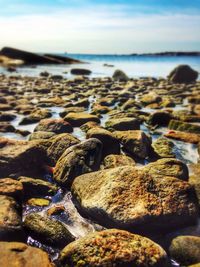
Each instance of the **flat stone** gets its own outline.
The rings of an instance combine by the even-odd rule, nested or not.
[[[41,120],[34,130],[36,132],[38,131],[42,131],[53,132],[57,134],[66,133],[71,133],[73,130],[72,126],[66,121],[62,119],[45,119]]]
[[[68,113],[64,118],[65,121],[70,123],[73,127],[79,127],[84,124],[90,121],[97,122],[95,123],[100,123],[100,119],[97,116],[86,113],[74,113],[70,112],[72,113]]]

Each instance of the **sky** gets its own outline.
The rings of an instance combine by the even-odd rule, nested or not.
[[[104,54],[120,54],[141,53],[171,51],[200,51],[200,0],[109,0],[0,0],[0,47],[9,46],[29,50],[35,52],[56,52]]]

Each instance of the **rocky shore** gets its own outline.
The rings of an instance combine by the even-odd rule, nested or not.
[[[199,222],[200,188],[200,165],[199,161],[200,149],[200,84],[197,72],[188,66],[182,65],[173,70],[166,79],[147,78],[131,79],[120,70],[116,71],[112,78],[91,78],[76,75],[73,79],[66,79],[59,75],[42,74],[38,77],[29,77],[0,75],[0,267],[7,267],[63,267],[124,266],[147,267],[200,266],[200,226]],[[89,70],[77,69],[74,74],[90,75]]]

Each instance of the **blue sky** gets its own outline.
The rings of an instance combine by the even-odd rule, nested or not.
[[[200,0],[187,1],[185,0],[123,0],[53,0],[0,0],[1,7],[0,12],[0,47],[7,46],[12,46],[35,51],[61,52],[65,51],[77,53],[119,53],[150,52],[183,50],[187,51],[200,50]]]

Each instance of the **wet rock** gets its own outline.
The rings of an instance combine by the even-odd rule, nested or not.
[[[20,209],[20,207],[15,200],[11,197],[0,195],[0,240],[3,241],[14,241],[18,240],[23,239],[22,230],[21,207]]]
[[[49,139],[54,136],[57,135],[53,132],[39,131],[31,133],[30,137],[29,135],[29,139],[30,141],[34,140]]]
[[[149,136],[146,135],[143,131],[137,130],[133,130],[131,131],[115,131],[114,133],[116,137],[120,140],[120,142],[125,150],[134,156],[142,159],[146,158],[149,154],[151,144],[151,140]]]
[[[191,176],[190,174],[189,180],[190,184],[194,186],[197,197],[199,201],[199,207],[200,205],[200,178],[199,180],[200,174],[200,165],[199,163],[197,164],[193,164],[189,165],[190,170],[191,172]]]
[[[175,146],[173,142],[169,141],[167,138],[161,137],[152,143],[152,147],[154,151],[156,157],[161,158],[175,158],[176,156],[174,151],[173,150]]]
[[[73,127],[79,127],[84,124],[90,121],[93,122],[100,123],[100,119],[97,116],[86,113],[71,113],[67,114],[64,118],[65,121],[70,123]]]
[[[50,111],[46,109],[39,109],[34,111],[33,112],[29,114],[31,115],[25,117],[20,121],[19,125],[25,125],[34,123],[38,122],[43,119],[51,117],[52,115]]]
[[[104,158],[103,165],[104,169],[108,169],[113,168],[124,166],[133,166],[135,165],[135,161],[132,158],[125,155],[109,155]]]
[[[4,133],[11,132],[15,132],[15,127],[8,122],[1,122],[0,128],[0,132]]]
[[[44,181],[40,179],[31,178],[29,177],[25,177],[21,176],[20,178],[19,176],[19,181],[22,183],[24,191],[24,197],[27,198],[35,197],[40,196],[53,195],[57,192],[58,188],[57,186],[50,183],[51,182]]]
[[[48,216],[59,215],[64,212],[65,212],[65,207],[62,205],[56,205],[51,207],[47,210],[47,212]]]
[[[192,69],[190,66],[186,65],[180,65],[171,71],[168,77],[169,80],[175,83],[191,83],[196,81],[198,77],[198,72]]]
[[[162,100],[162,98],[154,92],[149,92],[151,93],[145,94],[140,98],[140,100],[143,105],[147,105],[156,103],[160,103]]]
[[[179,236],[175,238],[172,241],[169,249],[171,257],[181,264],[181,266],[185,265],[187,266],[191,264],[200,263],[200,237],[192,236]]]
[[[171,120],[168,126],[169,129],[180,131],[192,133],[200,134],[200,126],[198,124],[194,124],[180,121],[176,120]]]
[[[64,133],[71,133],[73,130],[72,126],[66,121],[62,119],[45,119],[41,120],[34,130],[35,132],[38,131],[42,131],[53,132],[57,134]]]
[[[101,126],[96,122],[94,122],[90,121],[82,125],[81,126],[80,128],[82,131],[87,133],[89,130],[97,127],[100,128]]]
[[[48,77],[50,74],[46,71],[44,71],[40,73],[40,76],[43,77]]]
[[[161,267],[165,267],[169,266],[167,257],[166,253],[160,246],[149,239],[141,236],[132,234],[126,231],[119,230],[115,229],[110,229],[99,232],[95,232],[90,234],[85,237],[78,240],[70,244],[63,249],[59,258],[60,262],[60,266],[64,267],[71,266],[95,267],[96,266],[116,266],[120,267],[125,266],[146,267],[144,266]]]
[[[95,138],[99,140],[100,140],[103,145],[102,150],[102,158],[110,154],[120,154],[120,144],[118,139],[110,132],[102,128],[98,128],[96,127],[92,129],[90,129],[87,133],[87,138]]]
[[[109,119],[106,123],[106,128],[112,131],[120,131],[135,130],[139,130],[140,128],[140,121],[138,119],[134,118],[120,118],[116,119]]]
[[[6,122],[14,120],[16,117],[16,115],[11,113],[6,112],[8,113],[4,112],[0,112],[0,120],[1,122],[5,121]]]
[[[164,159],[160,159],[152,163],[150,163],[144,167],[144,171],[145,169],[149,175],[150,174],[154,176],[154,177],[158,177],[163,176],[168,177],[166,176],[172,177],[172,176],[182,180],[187,181],[189,178],[188,170],[187,165],[182,162],[179,160],[171,158],[162,158]]]
[[[63,185],[69,185],[73,182],[74,178],[84,173],[85,173],[97,170],[100,166],[100,161],[102,156],[101,154],[102,148],[102,144],[98,139],[92,138],[86,141],[82,142],[79,144],[69,147],[62,155],[58,161],[55,167],[54,172],[54,177],[55,181]]]
[[[28,200],[26,204],[31,206],[35,206],[44,207],[49,205],[50,204],[50,200],[42,198],[32,198]]]
[[[172,114],[169,113],[164,111],[157,111],[155,112],[149,116],[148,124],[152,125],[153,126],[157,126],[155,125],[162,126],[168,126],[168,125],[170,121],[173,117]]]
[[[88,108],[88,107],[90,104],[89,100],[87,99],[89,98],[84,98],[86,99],[82,99],[78,101],[73,104],[75,107],[81,107]]]
[[[54,265],[50,260],[47,253],[40,249],[29,246],[28,245],[24,243],[14,242],[0,242],[0,266],[3,267],[33,267],[39,266],[46,267],[54,267]]]
[[[23,196],[23,188],[22,183],[16,180],[9,178],[3,178],[5,179],[0,179],[0,195],[4,195],[9,196],[15,198],[13,199],[21,200]]]
[[[1,137],[0,140],[0,177],[7,177],[24,175],[28,175],[39,174],[42,170],[42,166],[46,163],[47,159],[46,152],[43,147],[40,146],[40,144],[34,141],[18,141]]]
[[[76,75],[89,75],[93,72],[87,69],[83,69],[77,68],[79,69],[75,68],[77,69],[71,69],[71,74]]]
[[[197,201],[193,187],[188,183],[180,180],[174,177],[157,177],[153,175],[147,174],[145,170],[129,166],[125,166],[86,174],[76,177],[72,186],[72,192],[79,204],[79,209],[84,215],[88,216],[104,226],[130,230],[131,231],[142,233],[151,233],[154,231],[170,230],[174,228],[189,224],[195,223],[198,215]]]
[[[51,75],[50,78],[51,79],[54,81],[60,81],[64,78],[63,77],[62,75]]]
[[[24,137],[28,136],[31,132],[30,132],[27,130],[20,129],[16,129],[15,132],[17,134],[19,134]]]
[[[27,232],[28,232],[36,239],[47,244],[59,247],[63,247],[74,240],[73,236],[71,234],[64,225],[64,224],[60,222],[46,217],[36,213],[31,213],[33,214],[28,214],[25,218],[24,222],[24,226]]]
[[[111,111],[111,108],[110,108],[106,106],[101,105],[97,103],[95,103],[92,107],[92,114],[98,114],[96,115],[101,114],[105,114]]]
[[[65,151],[65,150],[74,145],[78,144],[80,141],[76,138],[70,134],[65,133],[54,136],[50,139],[51,145],[48,147],[47,152],[48,157],[53,165],[55,165],[58,160]]]
[[[63,111],[58,114],[63,118],[69,113],[82,113],[86,110],[85,109],[84,107],[77,107],[71,106],[73,107],[68,107],[63,110]]]
[[[187,143],[198,144],[200,141],[200,134],[190,133],[178,131],[171,130],[169,131],[165,134],[163,135],[166,137],[177,140],[182,141]]]
[[[12,110],[12,106],[8,104],[1,104],[0,102],[0,111],[7,111]]]
[[[114,81],[116,81],[127,82],[129,79],[127,75],[122,71],[120,70],[115,70],[115,71],[112,77]]]

